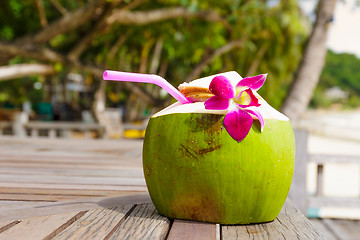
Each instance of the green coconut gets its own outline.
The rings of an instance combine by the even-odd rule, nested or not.
[[[160,214],[173,219],[182,219],[227,224],[242,224],[257,223],[273,221],[278,215],[287,197],[291,185],[294,168],[294,160],[295,152],[293,131],[289,119],[271,107],[262,99],[261,111],[265,122],[264,130],[260,133],[260,123],[255,120],[249,133],[243,141],[239,142],[235,141],[224,128],[223,121],[225,115],[223,111],[213,111],[205,110],[203,102],[184,104],[177,103],[156,114],[150,118],[146,131],[143,148],[143,166],[146,183],[151,198],[156,208]]]

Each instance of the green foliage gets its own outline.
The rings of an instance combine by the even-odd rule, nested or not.
[[[236,55],[235,59],[238,59],[233,66],[241,75],[245,75],[257,59],[260,58],[259,64],[255,72],[249,74],[269,73],[268,80],[265,86],[260,90],[260,94],[272,105],[277,108],[280,106],[286,94],[289,84],[293,78],[293,74],[297,67],[302,55],[302,48],[307,35],[306,27],[303,25],[301,16],[297,6],[296,1],[281,1],[278,6],[268,9],[265,4],[255,3],[257,1],[248,3],[244,8],[239,9],[235,16],[238,16],[238,25],[245,26],[244,31],[238,31],[237,34],[247,34],[248,38],[244,46]],[[265,49],[264,55],[259,55],[261,47]]]
[[[337,54],[329,50],[326,59],[326,63],[321,76],[320,83],[320,87],[327,87],[338,86],[343,89],[350,90],[350,89],[356,94],[360,95],[360,84],[359,86],[360,73],[359,69],[360,63],[360,59],[355,56],[356,55],[345,53]]]
[[[100,32],[92,40],[91,44],[81,56],[80,61],[87,64],[95,64],[104,68],[136,72],[140,71],[141,67],[145,66],[145,72],[149,71],[155,47],[157,41],[163,41],[163,47],[160,58],[160,68],[166,69],[164,77],[175,86],[183,82],[192,70],[198,66],[205,57],[232,41],[243,41],[243,46],[217,57],[203,69],[201,76],[211,75],[219,72],[235,70],[242,76],[269,73],[268,80],[260,93],[272,106],[279,107],[286,93],[295,71],[302,55],[302,48],[308,33],[296,0],[281,1],[274,7],[270,7],[265,1],[259,0],[248,1],[240,0],[207,1],[199,0],[157,0],[143,2],[132,11],[148,11],[183,6],[192,12],[209,11],[216,13],[223,18],[224,22],[209,21],[198,17],[186,18],[176,18],[148,24],[142,26],[113,24],[110,28]],[[24,36],[33,34],[41,29],[37,8],[34,1],[10,0],[2,4],[0,11],[0,40],[10,41]],[[46,44],[56,51],[66,54],[87,34],[93,30],[96,25],[95,20],[88,22],[82,26],[69,32],[58,35]],[[43,1],[46,12],[46,17],[49,23],[53,22],[62,16],[49,1]],[[75,10],[87,3],[87,1],[70,1],[60,0],[59,3],[70,12]],[[53,63],[59,74],[65,75],[66,71],[73,70],[72,66],[66,67],[59,63]],[[108,56],[117,40],[126,36],[121,46],[117,49],[113,58]],[[126,99],[123,93],[116,92],[122,101]],[[133,1],[120,2],[120,7]],[[34,83],[26,78],[30,86]],[[24,79],[19,81],[24,84]]]
[[[0,106],[6,105],[6,103],[13,103],[11,104],[18,108],[21,108],[23,102],[30,100],[33,104],[37,104],[37,103],[42,101],[43,93],[42,89],[35,89],[34,84],[39,80],[35,77],[27,77],[15,80],[1,81],[0,84]]]
[[[331,107],[332,103],[333,104],[335,103],[330,99],[326,97],[324,90],[320,90],[320,88],[316,88],[313,95],[312,99],[310,103],[310,107],[313,108],[327,108]]]
[[[0,35],[1,39],[12,40],[17,37],[33,32],[40,28],[40,22],[38,16],[34,12],[36,8],[35,2],[31,1],[10,0],[8,1],[2,1],[0,9]]]
[[[336,86],[350,94],[348,101],[344,104],[346,108],[347,107],[360,107],[360,87],[359,83],[360,75],[359,69],[360,63],[360,59],[355,56],[355,55],[347,53],[336,53],[330,50],[327,53],[325,65],[322,72],[319,83],[315,91],[313,98],[311,102],[311,107],[318,108],[325,108],[330,106],[335,103],[340,103],[337,101],[332,101],[326,98],[324,92],[328,89]]]

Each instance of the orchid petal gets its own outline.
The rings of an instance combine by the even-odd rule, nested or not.
[[[258,107],[262,104],[259,104],[258,98],[255,96],[251,89],[246,89],[238,94],[235,98],[234,100],[236,104],[240,107],[244,107],[242,108],[253,106]]]
[[[259,120],[261,128],[261,132],[263,132],[265,123],[264,124],[264,120],[260,112],[255,110],[245,109],[243,110],[250,114],[254,116]]]
[[[261,74],[256,76],[243,78],[236,86],[237,90],[238,91],[243,89],[240,88],[244,87],[248,87],[253,90],[256,91],[262,87],[266,79],[267,75],[268,74]]]
[[[220,97],[218,96],[213,96],[204,102],[205,108],[205,109],[218,110],[224,110],[228,108],[230,103],[229,99]]]
[[[234,108],[228,112],[224,119],[224,125],[227,131],[231,137],[235,140],[239,142],[243,140],[246,137],[250,130],[253,122],[253,119],[250,114],[249,114],[241,109],[237,108]]]
[[[209,90],[215,95],[220,97],[230,99],[235,97],[235,90],[231,83],[231,81],[227,78],[224,76],[220,75],[215,77],[214,77],[209,86]]]

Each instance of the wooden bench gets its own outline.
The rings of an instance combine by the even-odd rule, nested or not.
[[[120,138],[124,137],[133,138],[143,138],[146,127],[147,121],[145,121],[139,124],[129,123],[124,124],[120,122],[120,119],[108,117],[105,125],[94,122],[84,122],[54,121],[28,121],[26,116],[22,116],[22,112],[17,112],[13,114],[12,121],[0,121],[0,135],[12,135],[20,137],[31,137],[35,138],[39,137],[56,138],[83,138],[87,139],[94,138]],[[117,134],[110,134],[107,132],[115,133]]]
[[[5,121],[1,121],[0,124],[0,135],[12,135],[13,133],[13,124],[11,122]]]
[[[96,123],[71,122],[58,122],[60,121],[53,122],[31,121],[24,125],[24,127],[28,133],[32,137],[36,137],[43,136],[51,138],[61,137],[68,138],[73,137],[74,133],[78,132],[83,134],[84,138],[102,138],[104,134],[104,130],[103,127]]]
[[[308,206],[311,208],[329,207],[327,206],[336,207],[341,207],[360,208],[360,197],[354,198],[356,197],[329,197],[323,195],[324,175],[324,167],[328,164],[337,164],[341,163],[342,164],[353,165],[358,168],[360,164],[360,157],[356,156],[337,155],[321,154],[313,154],[309,156],[309,162],[315,163],[316,167],[316,191],[315,195],[308,197]]]
[[[309,217],[316,218],[322,217],[319,213],[320,209],[325,207],[346,208],[360,208],[360,197],[333,197],[323,195],[324,177],[324,169],[327,164],[339,164],[352,165],[359,168],[360,162],[360,157],[357,156],[326,154],[309,154],[307,150],[308,146],[308,132],[305,130],[295,130],[296,146],[296,153],[295,170],[292,185],[290,190],[289,197],[302,212]],[[309,163],[314,164],[316,169],[315,177],[316,183],[316,190],[315,194],[311,195],[308,194],[306,182],[307,176],[307,167]]]

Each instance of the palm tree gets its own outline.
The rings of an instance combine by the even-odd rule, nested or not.
[[[286,98],[281,109],[282,112],[289,117],[293,124],[296,124],[299,118],[305,111],[311,99],[314,90],[318,82],[324,63],[327,50],[326,46],[327,34],[329,26],[332,20],[335,7],[337,0],[319,0],[316,18],[316,20],[310,36],[306,46],[304,54],[294,81]]]

